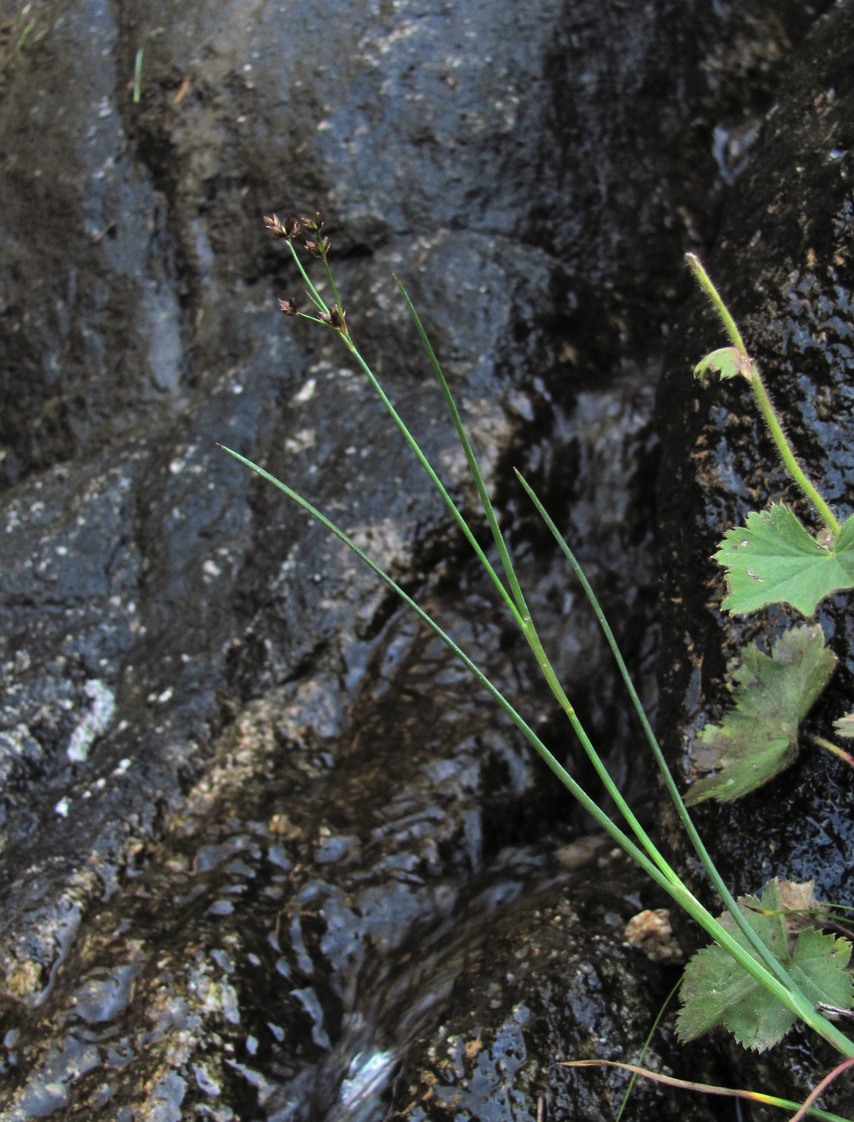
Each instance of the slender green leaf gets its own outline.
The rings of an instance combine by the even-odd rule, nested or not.
[[[685,797],[686,805],[693,805],[713,797],[724,802],[734,800],[754,790],[791,764],[797,756],[799,726],[831,677],[837,658],[826,648],[820,625],[802,625],[787,632],[773,645],[770,657],[751,645],[743,650],[743,663],[729,666],[734,706],[719,725],[707,725],[699,736],[699,750],[702,755],[702,768],[709,772],[691,786]]]
[[[743,918],[734,898],[713,861],[692,820],[643,707],[607,619],[586,574],[560,531],[536,494],[518,470],[516,475],[567,559],[593,610],[614,657],[624,685],[682,825],[706,873],[728,911],[735,917],[748,941],[752,942],[754,951],[785,985],[791,985],[791,981],[774,958],[767,953]]]
[[[781,503],[775,503],[767,511],[748,513],[745,526],[727,531],[714,558],[727,570],[729,593],[721,605],[725,610],[741,613],[752,612],[773,603],[788,603],[805,615],[812,615],[820,600],[835,591],[854,587],[854,518],[847,519],[832,547],[825,548],[812,537],[794,513]]]

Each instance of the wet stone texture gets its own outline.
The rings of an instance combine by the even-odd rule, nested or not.
[[[854,324],[852,320],[852,286],[854,91],[854,6],[843,3],[816,25],[799,67],[793,70],[723,220],[720,238],[708,262],[766,379],[802,465],[843,519],[851,513],[854,490]],[[720,329],[698,306],[674,339],[659,397],[665,487],[660,498],[665,595],[661,727],[672,731],[669,746],[673,757],[690,766],[690,747],[699,729],[725,711],[724,670],[742,645],[768,633],[774,638],[800,617],[796,611],[771,610],[732,620],[718,612],[724,582],[709,559],[726,527],[742,524],[746,513],[783,498],[818,532],[818,519],[774,461],[748,388],[731,383],[706,386],[698,396],[682,376],[691,359],[719,345]],[[709,803],[698,809],[697,820],[705,836],[716,839],[715,854],[725,878],[740,892],[756,892],[775,874],[799,881],[815,879],[817,898],[847,903],[854,841],[851,770],[810,741],[810,733],[832,737],[832,721],[850,710],[854,681],[854,640],[850,593],[837,593],[819,606],[817,617],[840,663],[832,680],[807,720],[797,763],[769,786],[731,806]],[[814,1080],[806,1041],[793,1054],[793,1074],[776,1070],[765,1081],[794,1088],[795,1097]],[[837,1091],[837,1109],[851,1111],[851,1086]],[[830,1057],[819,1051],[818,1063],[830,1067]]]
[[[654,390],[662,370],[666,595],[689,603],[718,525],[737,496],[765,486],[707,395],[695,410],[677,377],[708,344],[684,333],[682,250],[719,240],[719,267],[753,253],[735,288],[765,364],[777,353],[803,414],[792,430],[845,450],[844,405],[847,126],[850,5],[796,2],[444,4],[421,0],[340,4],[34,2],[0,15],[0,423],[3,532],[0,751],[0,1116],[13,1122],[48,1117],[85,1122],[307,1122],[314,1119],[612,1117],[623,1077],[559,1068],[562,1057],[632,1058],[672,980],[672,966],[650,964],[622,933],[633,913],[662,903],[619,862],[445,651],[325,532],[215,447],[226,443],[302,488],[447,626],[595,794],[597,787],[443,510],[346,353],[331,336],[278,316],[275,297],[300,292],[286,254],[263,233],[262,212],[323,210],[352,330],[466,512],[477,502],[393,280],[403,276],[446,365],[555,665],[626,791],[650,812],[657,797],[602,643],[561,560],[512,478],[523,469],[587,565],[649,706],[655,708],[659,627]],[[808,760],[796,774],[830,848],[846,845],[830,763]],[[675,1049],[665,1026],[649,1062],[728,1083],[738,1058],[712,1047]],[[690,650],[667,639],[663,680],[667,728],[692,728]],[[751,888],[753,822],[712,811],[707,817],[732,880]],[[708,674],[731,642],[713,612],[684,618],[663,616],[668,635],[705,645]],[[639,1121],[685,1117],[682,1100],[645,1087],[631,1109]],[[816,854],[780,828],[773,843],[797,872]],[[695,456],[675,457],[673,436],[699,425]],[[791,233],[777,237],[764,216],[770,204]],[[845,642],[841,602],[824,615]]]
[[[638,911],[638,875],[601,840],[589,849],[584,872],[554,877],[498,918],[484,938],[467,944],[465,968],[454,985],[440,1027],[415,1049],[396,1082],[395,1101],[400,1107],[391,1117],[416,1120],[476,1117],[494,1122],[543,1116],[558,1118],[607,1117],[623,1095],[627,1076],[613,1070],[568,1070],[563,1061],[601,1058],[621,1060],[642,1048],[650,1008],[659,1008],[678,973],[653,965],[625,940],[626,919]],[[655,1070],[696,1078],[701,1071],[721,1078],[705,1048],[676,1048],[670,1032],[663,1032],[645,1060]],[[672,1093],[648,1083],[634,1092],[632,1116],[672,1118]],[[704,1120],[717,1117],[700,1102],[692,1105],[690,1117]]]

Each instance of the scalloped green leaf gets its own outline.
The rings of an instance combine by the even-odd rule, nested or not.
[[[728,668],[731,678],[730,690],[736,704],[719,725],[707,725],[698,737],[697,768],[709,773],[696,780],[685,794],[686,805],[694,805],[710,798],[730,802],[756,789],[791,764],[797,756],[799,726],[831,677],[838,660],[825,645],[820,625],[800,625],[783,634],[772,647],[770,657],[753,645],[744,649],[740,666],[735,660]]]
[[[750,360],[733,346],[718,349],[708,354],[695,365],[693,373],[695,378],[702,378],[709,371],[719,374],[722,379],[730,379],[744,373],[747,364]]]
[[[761,1051],[779,1042],[796,1020],[796,1016],[750,975],[720,946],[713,944],[696,952],[685,968],[680,990],[681,1009],[677,1017],[676,1030],[681,1041],[688,1041],[719,1025],[729,1029],[741,1046]],[[753,930],[786,968],[811,1000],[849,1010],[854,1004],[854,983],[846,970],[851,954],[851,944],[845,939],[822,933],[814,927],[802,928],[802,915],[787,916],[786,899],[790,888],[806,888],[775,879],[766,886],[760,898],[750,897],[739,899],[739,905]],[[746,938],[727,912],[719,921],[743,948],[749,949]]]
[[[729,592],[722,605],[725,610],[737,613],[752,612],[773,603],[788,603],[805,615],[812,615],[819,601],[833,592],[854,587],[854,518],[847,519],[832,546],[827,548],[817,542],[792,511],[783,504],[775,503],[767,511],[748,513],[745,526],[728,530],[713,558],[727,570]]]

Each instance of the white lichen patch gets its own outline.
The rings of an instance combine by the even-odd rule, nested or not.
[[[311,400],[315,393],[317,386],[317,381],[314,377],[310,378],[292,398],[293,403],[300,404],[304,404]]]
[[[68,758],[74,762],[81,762],[87,759],[92,743],[110,727],[115,711],[115,694],[101,679],[91,679],[85,683],[83,688],[85,693],[92,703],[89,712],[82,719],[72,733],[67,749]]]
[[[308,427],[297,431],[294,435],[287,438],[285,442],[285,448],[290,455],[296,455],[314,448],[317,442],[316,435],[316,431],[312,428]]]

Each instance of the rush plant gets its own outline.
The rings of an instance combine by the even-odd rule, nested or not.
[[[723,881],[695,827],[639,699],[595,593],[562,534],[527,481],[519,475],[519,483],[535,507],[582,586],[614,656],[629,699],[686,834],[722,904],[724,913],[717,918],[688,888],[629,806],[588,734],[555,671],[539,635],[458,408],[420,318],[402,282],[395,282],[410,314],[466,460],[500,561],[494,566],[479,543],[473,525],[463,515],[356,344],[330,264],[330,246],[320,213],[308,218],[267,216],[264,225],[291,255],[309,301],[304,310],[290,297],[280,301],[281,312],[314,322],[321,329],[333,332],[378,396],[394,424],[435,487],[490,580],[497,600],[525,639],[549,689],[618,812],[613,820],[558,760],[515,706],[479,668],[475,659],[337,524],[301,493],[233,449],[224,450],[281,491],[342,542],[423,621],[457,657],[584,809],[663,891],[699,925],[713,943],[690,962],[682,987],[678,1032],[686,1040],[719,1024],[729,1029],[744,1046],[760,1049],[777,1042],[797,1019],[805,1023],[848,1061],[854,1056],[854,1043],[832,1018],[854,1006],[853,982],[847,970],[851,948],[847,940],[802,923],[805,895],[798,894],[798,923],[790,915],[793,887],[774,881],[758,897],[737,902]],[[728,376],[755,376],[753,365],[722,302],[707,277],[703,282],[729,329],[734,346],[712,354],[699,366]],[[777,570],[760,569],[761,535],[751,527],[738,531],[739,539],[754,542],[741,569],[727,561],[732,590],[726,607],[739,611],[741,585],[732,573],[745,571],[747,583],[771,584]],[[809,686],[791,707],[794,727],[827,672],[827,661],[815,655],[819,639],[811,633],[792,637],[789,646],[813,652]],[[854,527],[840,527],[829,511],[821,508],[839,565],[848,566],[848,546]],[[816,549],[828,549],[827,544],[801,542],[802,534],[787,523],[779,535],[786,548],[801,552],[817,568]],[[319,264],[320,279],[314,283],[296,243],[306,233],[303,250]],[[823,570],[821,589],[840,588],[838,568]],[[744,673],[765,673],[751,662]],[[755,720],[766,720],[764,709]]]

